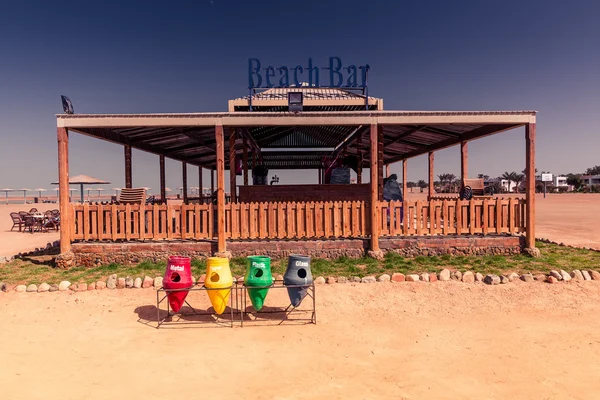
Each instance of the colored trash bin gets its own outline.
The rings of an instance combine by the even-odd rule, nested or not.
[[[269,288],[251,288],[254,287],[261,287],[273,285],[273,279],[271,269],[271,258],[264,256],[250,256],[248,259],[248,263],[244,279],[244,284],[246,285],[249,296],[253,306],[258,312],[263,307]]]
[[[177,312],[181,309],[190,290],[180,290],[169,293],[169,289],[190,289],[193,285],[191,270],[191,260],[189,257],[173,256],[169,256],[166,270],[163,279],[163,288],[167,290],[167,298],[172,311]]]
[[[204,284],[205,287],[212,290],[207,290],[208,295],[216,314],[222,314],[226,309],[230,295],[233,280],[228,259],[219,257],[211,257],[207,259],[207,265],[206,276]]]
[[[291,285],[304,285],[300,287],[288,287],[287,290],[291,303],[294,307],[298,307],[307,294],[309,286],[313,283],[313,279],[310,267],[310,256],[293,255],[288,258],[288,265],[284,277],[284,285],[288,286]]]

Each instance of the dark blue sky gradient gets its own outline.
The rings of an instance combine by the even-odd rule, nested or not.
[[[557,173],[578,172],[600,163],[597,119],[600,103],[600,5],[593,1],[345,1],[213,1],[110,2],[3,2],[0,7],[0,187],[47,187],[57,176],[55,114],[62,112],[59,95],[69,95],[77,113],[132,113],[226,111],[227,100],[246,95],[248,57],[256,57],[269,66],[306,64],[309,57],[322,66],[330,55],[340,56],[345,64],[370,64],[369,93],[383,99],[386,110],[538,110],[537,168]],[[520,129],[474,142],[470,145],[470,175],[481,173],[497,176],[504,171],[521,171],[524,167],[524,131]],[[113,187],[124,185],[122,148],[72,133],[70,174],[88,174],[113,181]],[[134,156],[134,185],[158,188],[158,157],[135,151]],[[436,153],[436,174],[448,172],[459,174],[459,152],[456,147]],[[425,157],[409,160],[409,181],[427,178]],[[316,173],[280,172],[281,183],[316,181]],[[167,185],[173,189],[181,185],[180,164],[168,162]],[[196,168],[189,172],[190,186],[196,186]],[[399,172],[399,163],[391,171]]]

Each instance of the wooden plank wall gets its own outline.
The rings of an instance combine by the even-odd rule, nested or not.
[[[230,240],[247,239],[356,238],[369,237],[370,209],[368,203],[363,201],[341,201],[337,202],[280,202],[258,203],[230,203],[225,205],[225,237]],[[74,223],[71,240],[97,241],[134,240],[202,240],[215,238],[214,226],[215,210],[212,204],[166,205],[107,205],[87,204],[71,204],[71,213]],[[461,235],[506,233],[517,234],[525,232],[526,203],[524,199],[506,198],[463,201],[453,199],[429,201],[380,202],[379,224],[381,236]]]
[[[429,202],[425,201],[387,202],[380,202],[380,228],[381,236],[459,235],[486,234],[497,234],[501,233],[516,234],[525,232],[525,200],[513,198],[508,199],[496,198],[497,199],[469,200],[434,200]]]
[[[340,202],[288,202],[254,203],[230,203],[225,206],[226,239],[290,239],[313,238],[339,238],[362,237],[368,236],[367,232],[366,217],[367,213],[365,201],[344,201]]]
[[[147,205],[129,204],[123,205],[81,204],[72,204],[72,210],[74,225],[72,240],[98,241],[133,240],[155,240],[192,239],[196,240],[213,238],[213,222],[214,214],[212,204],[176,205]]]

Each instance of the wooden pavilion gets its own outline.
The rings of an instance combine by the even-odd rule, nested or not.
[[[304,94],[303,112],[289,112],[287,106],[287,89],[274,89],[230,101],[228,112],[212,113],[109,115],[91,114],[57,114],[61,224],[61,254],[104,254],[112,252],[147,253],[156,251],[201,254],[232,252],[239,255],[263,249],[270,254],[297,252],[326,255],[313,249],[342,249],[358,242],[357,249],[370,250],[370,254],[380,256],[382,251],[399,251],[404,246],[429,249],[433,246],[441,250],[423,254],[446,252],[462,246],[535,248],[535,175],[535,139],[536,111],[384,111],[381,99],[362,96],[341,90],[301,87]],[[68,140],[70,131],[124,145],[126,187],[133,187],[131,169],[131,149],[137,149],[159,155],[161,198],[165,200],[165,157],[183,163],[183,204],[126,205],[110,204],[73,204],[69,202]],[[434,194],[434,153],[439,150],[458,144],[461,149],[461,180],[468,179],[468,142],[479,138],[525,126],[527,182],[525,198],[435,199]],[[406,194],[406,160],[423,154],[429,157],[428,201],[384,202],[383,197],[383,166],[402,161],[402,186]],[[249,173],[258,164],[271,169],[310,169],[318,171],[320,185],[250,185]],[[337,185],[323,183],[323,157],[335,157],[342,153],[357,158],[357,184]],[[187,165],[197,166],[202,187],[202,168],[210,169],[213,188],[216,172],[216,202],[190,202],[187,195]],[[225,198],[225,172],[230,169],[230,199]],[[235,170],[242,160],[243,184],[238,187]],[[370,182],[363,183],[362,168],[369,168]],[[518,237],[525,233],[524,244]]]

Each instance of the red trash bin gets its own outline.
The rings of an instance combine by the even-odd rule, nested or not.
[[[170,292],[168,290],[171,289],[190,289],[193,285],[191,270],[191,260],[189,257],[175,256],[169,256],[167,266],[163,280],[163,288],[167,290],[167,294],[168,300],[171,308],[174,312],[178,312],[183,305],[189,290],[181,290]]]

